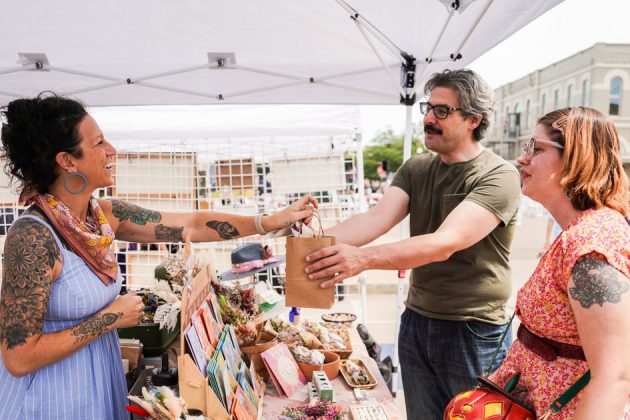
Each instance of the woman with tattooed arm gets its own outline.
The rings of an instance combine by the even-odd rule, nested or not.
[[[127,391],[123,373],[116,329],[137,325],[143,313],[142,299],[132,293],[120,296],[121,278],[111,246],[114,239],[144,243],[181,241],[190,234],[193,242],[226,240],[280,229],[297,220],[310,220],[315,201],[310,195],[273,214],[253,217],[207,212],[176,214],[151,211],[118,200],[104,201],[92,197],[93,190],[113,185],[112,160],[116,152],[82,104],[66,98],[41,95],[37,98],[15,100],[4,109],[2,131],[3,156],[7,161],[5,171],[22,185],[21,201],[31,205],[9,230],[5,243],[0,301],[0,419],[128,419],[125,409]]]
[[[518,294],[516,311],[521,321],[517,337],[500,368],[489,378],[502,386],[520,372],[518,387],[525,390],[526,401],[532,405],[538,418],[548,412],[552,403],[590,369],[590,383],[551,419],[630,419],[630,358],[627,353],[630,346],[630,231],[626,218],[628,214],[628,182],[620,157],[620,142],[614,125],[605,115],[593,109],[578,107],[553,111],[540,119],[518,162],[520,167],[523,194],[543,204],[563,230],[546,251],[534,272]]]

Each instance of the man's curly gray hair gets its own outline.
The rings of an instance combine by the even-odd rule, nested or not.
[[[494,110],[494,93],[488,84],[476,73],[469,69],[451,70],[447,69],[440,73],[434,73],[424,86],[424,92],[426,96],[430,96],[431,92],[437,87],[449,88],[455,91],[459,100],[459,107],[463,108],[462,112],[465,117],[473,115],[477,115],[481,117],[481,121],[478,127],[474,130],[473,135],[476,141],[482,140],[490,124],[490,116]]]

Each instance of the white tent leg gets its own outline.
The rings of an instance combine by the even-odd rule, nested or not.
[[[367,204],[365,195],[364,180],[364,172],[363,149],[362,133],[356,133],[357,178],[356,182],[358,190],[359,210],[360,213],[367,211]],[[358,280],[359,284],[360,308],[359,322],[365,325],[366,321],[367,294],[366,279],[366,275],[363,271],[359,276]]]
[[[397,389],[399,371],[398,338],[400,327],[400,315],[404,308],[404,299],[405,271],[401,269],[398,274],[397,300],[395,317],[396,323],[394,343],[393,356],[392,387],[392,392],[395,396]],[[406,121],[404,141],[404,150],[403,161],[407,160],[411,157],[412,135],[412,106],[406,106]],[[401,222],[401,240],[409,238],[409,219],[407,218]]]

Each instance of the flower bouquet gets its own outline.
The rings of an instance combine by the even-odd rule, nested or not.
[[[129,399],[143,409],[152,418],[158,420],[173,420],[186,419],[187,407],[185,400],[176,396],[170,388],[164,386],[153,389],[153,392],[149,392],[144,386],[142,389],[142,398],[135,396],[128,396]]]
[[[310,404],[293,407],[286,407],[279,418],[281,420],[343,420],[345,413],[341,406],[327,401],[315,402]]]

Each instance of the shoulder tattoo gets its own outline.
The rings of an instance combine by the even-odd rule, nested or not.
[[[240,236],[240,234],[236,227],[231,224],[227,222],[211,220],[206,223],[207,227],[216,231],[222,239],[226,239],[227,240],[235,238]]]
[[[183,242],[183,226],[166,226],[162,224],[158,224],[155,228],[155,234],[156,240],[160,241],[177,242]]]
[[[148,222],[153,222],[158,223],[161,219],[161,213],[143,208],[139,206],[126,202],[118,200],[112,200],[112,212],[115,217],[122,222],[123,221],[129,220],[133,223],[139,225],[144,225]]]
[[[3,277],[0,304],[0,339],[10,350],[25,343],[28,338],[41,332],[52,285],[52,269],[56,262],[61,260],[59,248],[49,229],[40,223],[30,219],[22,219],[11,228],[6,240],[3,264]]]
[[[121,311],[117,313],[110,313],[98,314],[80,324],[72,329],[72,334],[75,338],[75,343],[80,343],[94,337],[98,337],[106,333],[108,327],[121,317],[124,315]]]
[[[576,263],[572,271],[572,277],[575,287],[568,288],[571,297],[580,302],[583,308],[588,308],[595,304],[602,306],[605,302],[616,303],[620,302],[622,294],[627,292],[630,288],[629,282],[621,279],[619,273],[614,267],[610,266],[604,258],[598,255],[590,254],[579,259]]]

